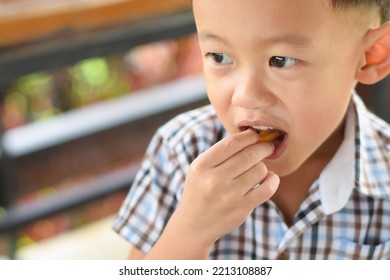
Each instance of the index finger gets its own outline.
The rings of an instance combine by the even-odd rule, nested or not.
[[[240,133],[235,134],[220,141],[215,144],[203,154],[203,158],[206,162],[209,167],[215,167],[220,165],[227,160],[248,146],[253,145],[259,143],[259,137],[255,132],[250,130],[245,131]],[[273,144],[269,144],[270,146]]]

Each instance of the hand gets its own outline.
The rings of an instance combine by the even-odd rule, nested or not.
[[[191,166],[186,179],[182,200],[173,217],[176,224],[176,229],[180,228],[183,234],[189,234],[211,245],[223,235],[239,226],[245,221],[254,208],[266,201],[274,194],[279,184],[279,179],[277,175],[268,171],[262,160],[273,153],[274,146],[269,143],[258,143],[258,136],[255,132],[248,130],[241,133],[233,135],[217,143],[197,158]]]

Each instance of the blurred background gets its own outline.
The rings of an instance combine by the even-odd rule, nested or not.
[[[201,73],[200,55],[197,44],[190,4],[187,0],[63,0],[53,1],[31,0],[0,0],[0,168],[0,259],[126,259],[131,247],[111,230],[112,222],[129,188],[139,162],[156,128],[178,113],[207,103]]]
[[[112,231],[112,222],[129,188],[143,154],[155,130],[176,114],[207,103],[201,69],[201,59],[195,34],[195,28],[191,10],[191,0],[0,0],[0,259],[124,259],[130,251],[130,245]],[[357,87],[370,109],[389,121],[389,95],[388,80],[375,85]]]

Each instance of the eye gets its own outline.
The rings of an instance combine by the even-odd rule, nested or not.
[[[290,67],[295,64],[298,60],[294,58],[288,57],[276,56],[272,56],[269,61],[269,65],[272,67],[281,68],[286,68]]]
[[[211,58],[209,59],[212,59],[212,61],[218,64],[223,64],[223,65],[232,63],[232,59],[228,56],[226,54],[220,53],[208,53],[207,56]]]

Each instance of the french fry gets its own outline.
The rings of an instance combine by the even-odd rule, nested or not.
[[[280,133],[277,131],[260,131],[262,132],[258,133],[259,137],[259,142],[271,142],[273,141],[280,136]]]

